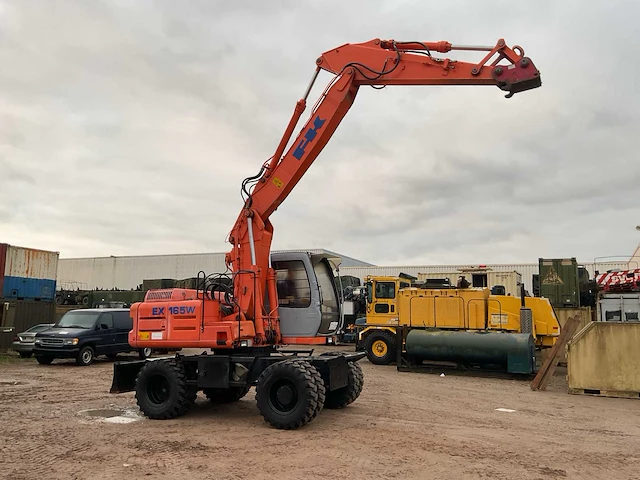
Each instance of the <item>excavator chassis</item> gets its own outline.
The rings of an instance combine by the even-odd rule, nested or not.
[[[256,386],[256,400],[258,409],[266,422],[278,429],[296,429],[311,421],[324,408],[336,409],[345,407],[357,399],[363,387],[363,375],[358,361],[365,357],[366,353],[327,352],[313,357],[313,350],[283,350],[267,349],[248,349],[244,352],[185,355],[114,363],[114,374],[110,393],[135,392],[138,406],[144,415],[152,419],[171,419],[187,413],[194,403],[198,392],[202,391],[212,403],[231,403],[244,397],[252,386]]]

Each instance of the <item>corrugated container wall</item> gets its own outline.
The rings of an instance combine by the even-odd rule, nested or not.
[[[58,281],[58,289],[76,289],[91,290],[96,288],[109,289],[113,288],[124,289],[136,289],[144,280],[170,278],[178,280],[197,276],[198,272],[202,270],[208,274],[225,272],[224,254],[189,254],[185,255],[175,255],[81,258],[61,259],[59,264]]]
[[[55,295],[59,252],[47,251],[4,244],[4,263],[1,296],[6,299],[53,301]]]

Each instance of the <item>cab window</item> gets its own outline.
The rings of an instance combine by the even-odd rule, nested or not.
[[[389,313],[389,304],[387,303],[376,303],[374,309],[375,313]]]
[[[115,328],[119,330],[126,331],[131,330],[132,326],[132,320],[128,312],[114,312],[114,318]]]
[[[100,327],[102,328],[102,324],[107,325],[108,330],[113,328],[113,321],[112,314],[110,313],[105,313],[101,315],[99,322]]]
[[[375,290],[375,294],[376,298],[381,299],[391,299],[395,298],[395,282],[376,282]]]
[[[305,308],[311,306],[311,301],[310,284],[303,261],[293,260],[295,261],[285,261],[273,262],[273,267],[276,273],[276,281],[279,306],[284,307],[292,307]]]

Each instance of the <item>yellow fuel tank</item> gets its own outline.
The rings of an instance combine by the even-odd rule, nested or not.
[[[513,296],[491,295],[489,289],[478,288],[460,289],[422,289],[413,287],[400,289],[398,293],[397,319],[398,325],[421,328],[434,328],[464,330],[496,330],[512,332],[521,332],[521,299]],[[552,346],[559,333],[559,324],[553,309],[547,298],[525,297],[525,307],[531,309],[533,322],[533,335],[538,346]],[[375,315],[367,315],[367,324],[375,323]]]

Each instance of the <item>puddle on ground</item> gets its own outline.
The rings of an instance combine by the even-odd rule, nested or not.
[[[124,411],[122,410],[109,410],[106,409],[102,410],[88,410],[83,413],[89,416],[95,417],[99,417],[110,418],[123,415]]]
[[[85,417],[90,417],[86,420],[81,420],[81,423],[91,423],[95,422],[108,423],[123,424],[135,422],[143,419],[144,417],[137,411],[133,409],[119,408],[113,408],[109,409],[101,409],[85,410],[78,412],[78,414]]]

